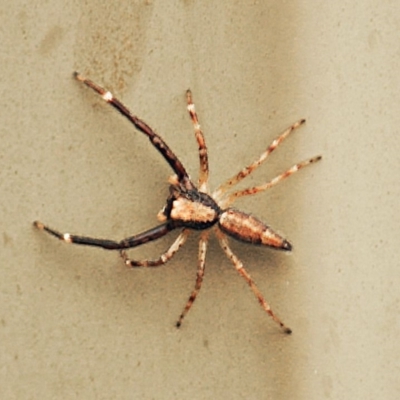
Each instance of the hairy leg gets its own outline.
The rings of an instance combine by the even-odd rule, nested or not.
[[[266,150],[262,153],[258,159],[251,164],[242,169],[241,171],[226,181],[226,182],[219,186],[213,194],[213,199],[220,199],[223,194],[231,187],[237,184],[243,179],[249,175],[261,165],[267,158],[289,134],[306,122],[305,119],[301,119],[288,128],[270,144]]]
[[[178,328],[180,327],[184,318],[190,309],[194,302],[201,288],[202,283],[205,269],[205,263],[209,231],[206,231],[202,233],[199,243],[198,264],[196,281],[194,290],[192,292],[176,324]]]
[[[242,263],[236,255],[232,251],[229,246],[228,241],[226,237],[219,229],[215,229],[220,244],[223,250],[227,256],[231,261],[240,275],[244,278],[252,290],[261,306],[279,326],[283,329],[285,333],[289,334],[293,331],[283,323],[276,315],[272,310],[270,306],[266,301],[253,280],[244,268]]]
[[[187,109],[193,124],[196,139],[198,144],[199,150],[199,159],[200,163],[199,178],[199,190],[203,192],[207,193],[208,179],[209,172],[208,157],[207,149],[204,136],[199,123],[198,118],[193,101],[191,91],[187,90],[186,94],[187,100]]]
[[[190,232],[188,229],[184,229],[173,243],[166,252],[163,253],[158,259],[154,260],[135,260],[129,259],[125,251],[121,251],[121,256],[127,266],[134,267],[155,267],[163,265],[169,261],[177,252],[183,245],[185,243]]]
[[[222,200],[220,206],[224,208],[230,205],[238,198],[244,196],[253,195],[266,190],[274,186],[283,180],[287,178],[296,172],[305,167],[322,159],[321,155],[312,158],[294,165],[290,168],[284,172],[274,178],[270,181],[265,184],[235,192],[229,195],[226,199]]]

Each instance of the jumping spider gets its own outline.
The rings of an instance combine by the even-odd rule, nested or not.
[[[155,267],[163,265],[173,257],[186,241],[191,230],[200,230],[197,276],[195,286],[176,324],[178,328],[195,300],[202,284],[205,268],[205,260],[210,228],[213,229],[223,250],[238,272],[248,283],[262,307],[288,335],[292,331],[275,315],[239,259],[232,251],[228,243],[227,235],[243,242],[271,247],[289,252],[292,248],[290,243],[257,218],[231,207],[232,203],[239,197],[250,195],[265,191],[304,167],[321,159],[321,156],[314,157],[293,166],[263,185],[253,187],[227,194],[227,190],[231,188],[258,168],[283,140],[294,130],[304,124],[304,119],[297,121],[272,142],[257,160],[240,171],[211,193],[208,187],[208,154],[203,133],[201,130],[190,90],[186,91],[187,108],[194,127],[194,131],[199,149],[200,169],[197,187],[192,181],[183,165],[163,139],[144,122],[130,112],[128,108],[124,105],[108,91],[76,72],[74,77],[96,92],[132,123],[136,128],[147,136],[155,148],[159,151],[175,173],[169,180],[170,192],[165,205],[158,215],[161,224],[142,233],[117,241],[80,236],[59,232],[38,221],[34,221],[34,226],[66,242],[83,245],[95,246],[110,250],[119,250],[126,265],[133,267]],[[160,238],[175,229],[181,229],[180,234],[165,252],[156,260],[130,260],[124,249],[132,248]]]

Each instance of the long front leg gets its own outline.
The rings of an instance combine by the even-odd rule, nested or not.
[[[32,224],[37,228],[44,231],[57,238],[68,243],[98,247],[100,247],[109,250],[121,250],[136,247],[157,239],[165,235],[172,230],[176,228],[175,224],[168,221],[151,229],[136,235],[127,238],[120,241],[116,241],[105,239],[99,239],[90,237],[68,234],[70,233],[62,233],[49,227],[38,221],[36,221]]]
[[[180,182],[184,183],[188,189],[192,189],[193,185],[183,165],[177,157],[162,138],[157,134],[143,121],[136,116],[132,114],[130,110],[120,101],[112,95],[113,94],[94,82],[75,72],[74,76],[78,81],[82,82],[87,86],[99,94],[105,101],[111,105],[124,116],[139,130],[147,136],[153,145],[162,155],[177,175]]]

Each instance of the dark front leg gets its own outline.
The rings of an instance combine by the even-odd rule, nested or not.
[[[183,165],[177,157],[162,138],[157,134],[143,121],[131,113],[131,112],[123,103],[113,96],[111,92],[107,91],[96,83],[84,77],[77,72],[74,72],[74,77],[99,94],[107,102],[111,105],[124,116],[139,130],[147,136],[153,145],[162,155],[177,175],[179,181],[184,183],[186,188],[193,188],[193,185]]]
[[[99,239],[90,237],[74,235],[67,233],[61,233],[49,227],[38,221],[36,221],[32,224],[37,228],[45,231],[51,235],[59,239],[68,243],[99,247],[109,250],[121,250],[136,247],[162,237],[172,230],[176,228],[175,224],[169,221],[139,234],[122,240],[123,241],[116,241],[104,239]]]

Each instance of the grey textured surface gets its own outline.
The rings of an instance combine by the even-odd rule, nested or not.
[[[58,398],[111,399],[206,399],[396,399],[399,392],[399,200],[399,103],[400,99],[399,2],[368,1],[356,6],[355,2],[157,1],[106,2],[15,2],[3,6],[1,33],[0,217],[2,228],[0,280],[0,395],[1,399]],[[303,116],[308,124],[293,135],[247,183],[261,183],[296,162],[320,153],[324,161],[303,171],[267,193],[238,202],[238,207],[253,213],[287,236],[294,246],[292,256],[236,243],[232,244],[276,312],[295,332],[287,338],[260,309],[251,292],[212,240],[203,289],[180,331],[173,326],[194,284],[197,253],[195,235],[170,264],[155,270],[126,270],[115,253],[63,244],[30,227],[35,218],[61,230],[118,239],[151,227],[167,193],[168,166],[143,136],[133,130],[121,117],[71,78],[76,69],[112,90],[140,116],[161,133],[195,177],[198,162],[191,124],[185,109],[184,91],[191,87],[210,151],[211,183],[214,187],[257,156],[281,130]],[[166,239],[133,251],[135,257],[155,256],[173,240],[174,233]]]

